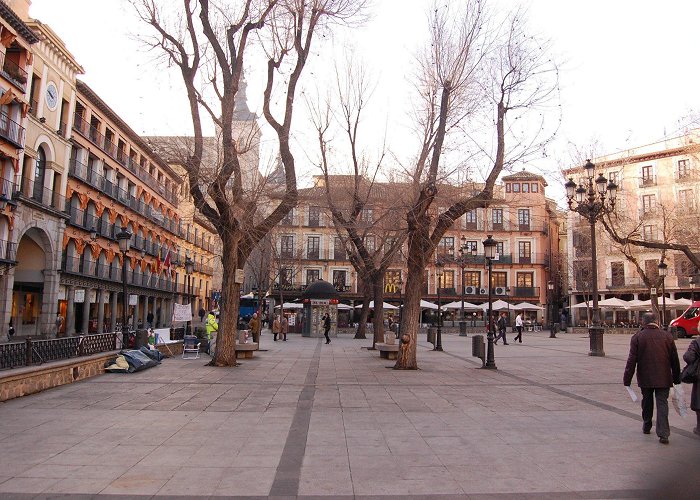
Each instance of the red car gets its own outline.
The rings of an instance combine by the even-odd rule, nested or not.
[[[671,329],[675,329],[679,338],[695,336],[699,334],[698,330],[698,326],[700,322],[700,301],[694,301],[686,310],[682,315],[670,322]]]

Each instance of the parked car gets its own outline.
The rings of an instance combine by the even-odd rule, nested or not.
[[[676,331],[678,338],[691,337],[699,334],[698,329],[700,321],[700,301],[695,301],[684,311],[682,315],[670,322],[671,329]]]

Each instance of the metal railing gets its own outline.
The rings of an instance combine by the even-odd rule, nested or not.
[[[17,243],[5,240],[0,240],[0,261],[12,262],[16,262],[16,257]]]
[[[642,176],[639,180],[639,187],[644,187],[653,186],[657,185],[657,180],[656,175],[652,175],[650,176]]]
[[[28,200],[32,200],[37,203],[60,212],[65,212],[65,197],[61,195],[57,192],[47,188],[27,178],[22,178],[20,186],[13,194],[13,198],[21,197]]]
[[[7,113],[3,112],[0,115],[0,137],[1,137],[11,142],[15,145],[21,148],[24,146],[25,136],[25,128],[18,123],[11,119]]]
[[[26,84],[28,80],[28,73],[15,62],[10,59],[4,54],[0,53],[0,57],[2,66],[2,74],[18,87],[24,91],[26,91]]]
[[[27,339],[23,342],[13,342],[0,344],[0,369],[7,369],[66,359],[91,355],[109,351],[116,350],[116,341],[117,333],[94,334],[44,340],[37,340]]]

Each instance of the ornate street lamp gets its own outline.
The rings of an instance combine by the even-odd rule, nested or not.
[[[444,271],[444,264],[439,260],[436,264],[437,288],[438,311],[437,336],[433,351],[443,351],[441,340],[441,327],[442,323],[441,306],[440,288],[442,287],[442,279]]]
[[[187,254],[185,261],[185,265],[187,284],[187,302],[190,306],[190,311],[192,314],[191,297],[191,275],[193,272],[194,267],[194,263]],[[188,320],[186,324],[186,334],[190,336],[190,330],[191,322]]]
[[[123,297],[122,326],[122,350],[128,347],[128,341],[129,331],[127,322],[129,302],[128,298],[127,281],[127,266],[126,257],[131,245],[131,238],[132,234],[128,231],[126,227],[122,227],[120,232],[115,235],[119,245],[119,248],[123,256],[122,263],[122,275]]]
[[[569,210],[578,213],[590,223],[591,243],[591,275],[593,300],[592,323],[589,329],[590,349],[589,356],[604,356],[603,343],[603,336],[604,330],[601,325],[600,312],[598,305],[597,263],[595,229],[595,225],[598,219],[614,210],[617,188],[615,183],[606,179],[601,172],[594,181],[595,166],[589,159],[584,166],[588,180],[584,180],[584,185],[578,185],[570,178],[565,184]]]
[[[666,263],[661,260],[658,265],[658,271],[659,275],[662,279],[662,313],[661,317],[662,321],[662,328],[667,330],[666,319],[666,311],[665,288],[665,280],[668,271],[668,267]]]
[[[487,359],[484,368],[491,369],[497,369],[494,357],[494,343],[495,333],[494,328],[495,324],[492,317],[492,261],[496,255],[497,242],[492,237],[492,235],[488,235],[486,240],[483,241],[484,253],[488,266],[488,316],[487,321],[488,329],[487,338],[488,342],[487,353]]]
[[[548,294],[550,306],[550,325],[551,323],[550,332],[550,338],[556,338],[555,326],[555,322],[554,318],[555,314],[554,303],[554,293],[553,295],[554,287],[554,282],[550,280],[547,284]]]

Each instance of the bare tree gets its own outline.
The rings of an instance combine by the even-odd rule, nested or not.
[[[469,0],[459,13],[451,12],[449,6],[436,6],[432,14],[430,46],[422,60],[419,88],[424,101],[419,116],[421,143],[413,169],[414,191],[412,207],[406,214],[408,229],[408,270],[404,310],[401,322],[402,341],[395,369],[417,369],[416,349],[424,271],[441,238],[457,219],[469,210],[488,207],[492,199],[495,182],[503,169],[539,150],[551,136],[545,133],[542,108],[557,92],[557,69],[546,52],[547,45],[525,34],[522,12],[517,11],[496,29],[489,22],[485,1]],[[432,207],[439,192],[446,185],[440,175],[447,170],[439,165],[452,132],[465,136],[480,149],[484,182],[479,190],[465,189],[459,195],[452,197],[448,208],[434,216]],[[530,112],[534,112],[536,121],[520,128]],[[490,119],[480,122],[485,113]],[[494,148],[486,147],[488,143],[495,144]]]
[[[191,147],[183,163],[188,175],[190,188],[197,209],[214,227],[221,238],[223,255],[222,316],[221,334],[217,338],[216,354],[211,363],[218,366],[235,366],[235,336],[240,286],[235,277],[237,270],[242,269],[252,250],[297,202],[295,159],[290,148],[290,136],[296,91],[309,56],[315,35],[331,22],[347,22],[362,8],[362,3],[349,0],[244,0],[233,7],[211,0],[183,0],[180,8],[171,7],[174,17],[168,21],[165,10],[153,0],[131,0],[142,20],[152,27],[154,35],[148,41],[151,47],[164,53],[169,63],[181,72],[191,115],[194,135]],[[275,133],[285,174],[284,193],[277,205],[263,215],[258,210],[258,197],[246,190],[240,157],[240,143],[233,127],[235,98],[241,87],[244,67],[256,64],[264,65],[266,78],[263,94],[263,116]],[[207,165],[203,164],[205,153],[203,119],[212,120],[218,131],[219,160],[210,175],[203,175]]]

